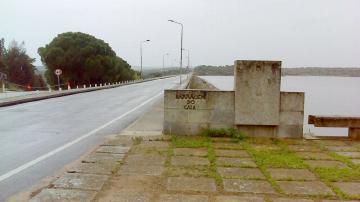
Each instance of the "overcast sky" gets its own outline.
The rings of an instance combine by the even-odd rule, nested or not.
[[[162,54],[171,53],[166,61],[166,65],[178,63],[180,55],[180,26],[166,21],[170,18],[184,23],[184,48],[190,50],[192,66],[203,64],[214,65],[222,65],[233,64],[235,59],[283,60],[283,67],[310,66],[360,66],[360,0],[0,0],[0,36],[8,42],[14,39],[18,41],[25,41],[28,54],[36,59],[36,65],[41,65],[40,57],[37,53],[38,47],[48,44],[57,34],[70,31],[87,33],[104,40],[116,51],[117,55],[128,61],[133,66],[138,66],[140,62],[139,51],[139,41],[148,39],[152,41],[144,45],[144,66],[162,66]],[[187,53],[184,53],[184,63],[186,64]]]

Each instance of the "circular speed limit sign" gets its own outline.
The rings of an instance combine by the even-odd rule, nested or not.
[[[62,74],[62,70],[60,69],[56,69],[55,72],[56,75],[58,76]]]

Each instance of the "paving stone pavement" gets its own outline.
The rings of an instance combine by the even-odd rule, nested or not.
[[[279,140],[285,147],[280,147],[277,141],[269,140],[257,140],[234,142],[227,138],[213,138],[203,140],[208,142],[207,147],[183,143],[179,145],[168,137],[164,138],[160,137],[148,138],[140,143],[129,145],[129,139],[122,139],[109,141],[98,148],[90,154],[84,157],[82,162],[73,168],[69,168],[68,172],[53,182],[33,197],[31,201],[100,201],[104,202],[117,201],[160,201],[191,202],[195,201],[228,202],[238,201],[263,202],[313,202],[360,201],[360,178],[351,178],[351,173],[346,173],[334,181],[327,180],[326,176],[331,175],[332,170],[338,171],[343,168],[356,170],[360,168],[356,163],[359,159],[357,158],[358,146],[354,146],[351,142],[328,141]],[[290,152],[294,156],[289,160],[287,155],[280,155],[267,159],[261,156],[253,151],[264,151],[261,155],[274,150]],[[342,158],[335,158],[337,154]]]
[[[250,158],[238,158],[222,157],[218,157],[216,162],[218,166],[238,167],[257,167],[257,166],[254,161]]]
[[[330,168],[332,167],[343,168],[347,167],[346,164],[343,163],[339,161],[329,160],[307,160],[304,162],[310,166],[310,167],[315,168]]]
[[[317,179],[315,175],[313,173],[306,169],[295,169],[277,168],[271,168],[273,169],[268,169],[268,173],[269,172],[272,179],[277,180],[306,180],[308,181],[315,180]]]
[[[232,179],[224,179],[224,190],[227,192],[231,192],[248,193],[252,193],[257,194],[261,193],[266,194],[272,194],[276,193],[276,192],[269,182],[262,180],[252,180]]]

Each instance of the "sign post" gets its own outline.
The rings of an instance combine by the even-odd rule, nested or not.
[[[56,76],[57,74],[58,86],[58,90],[60,91],[61,90],[60,85],[60,78],[59,78],[62,73],[62,70],[60,69],[56,69],[55,72]]]
[[[2,92],[5,93],[5,83],[7,79],[7,75],[1,72],[0,73],[0,87]]]

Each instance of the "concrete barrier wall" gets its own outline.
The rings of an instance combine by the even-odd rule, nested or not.
[[[281,92],[280,97],[280,124],[278,127],[278,132],[277,136],[279,137],[298,138],[302,138],[303,134],[304,109],[304,104],[305,94],[302,92]]]
[[[214,90],[218,90],[217,88],[208,82],[206,81],[205,80],[193,75],[190,80],[189,83],[190,84],[186,87],[189,89],[203,89]]]
[[[215,87],[199,77],[193,76],[188,86],[189,90],[166,90],[164,104],[164,134],[189,135],[197,135],[202,129],[209,128],[236,128],[249,136],[300,138],[303,136],[304,102],[304,93],[300,92],[280,92],[281,72],[281,61],[264,61],[243,60],[239,61],[235,61],[235,74],[234,91],[218,91]]]
[[[165,90],[164,105],[164,134],[189,135],[197,135],[203,128],[230,128],[234,126],[234,91],[220,91],[198,90]]]

